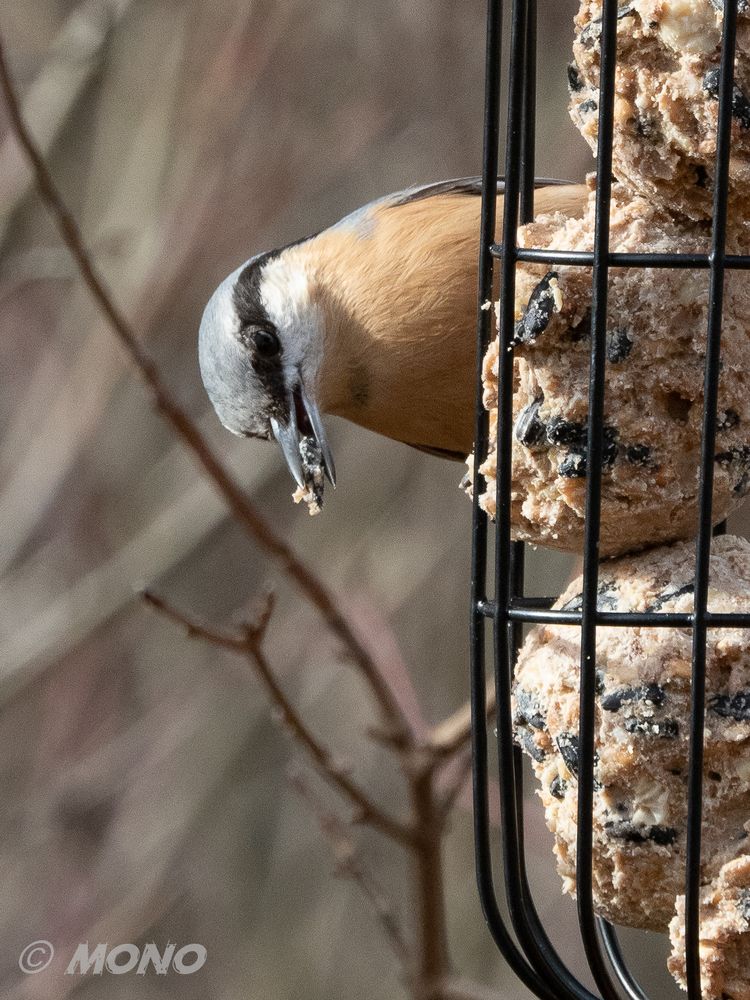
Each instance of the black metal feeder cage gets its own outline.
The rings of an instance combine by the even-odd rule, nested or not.
[[[712,533],[712,502],[724,278],[727,269],[750,269],[750,257],[726,255],[727,204],[738,0],[725,0],[718,100],[718,126],[712,234],[709,253],[612,253],[609,247],[618,1],[604,0],[601,33],[599,116],[595,233],[593,252],[525,249],[517,245],[517,225],[533,220],[534,209],[537,6],[535,0],[512,0],[509,6],[510,58],[507,73],[507,115],[504,171],[499,171],[500,91],[504,73],[500,58],[504,5],[501,0],[488,0],[482,213],[478,310],[476,456],[486,455],[489,437],[488,415],[482,404],[482,361],[494,331],[493,314],[482,306],[493,297],[493,275],[500,286],[497,458],[497,511],[494,525],[479,507],[479,461],[475,462],[471,612],[475,844],[477,877],[484,914],[496,944],[518,978],[542,1000],[647,1000],[649,995],[636,981],[625,961],[613,926],[595,914],[592,885],[592,851],[595,762],[596,634],[600,626],[678,627],[692,630],[692,688],[687,789],[686,915],[686,974],[689,1000],[700,1000],[699,923],[702,795],[707,629],[750,628],[750,614],[712,614],[707,611],[709,564]],[[618,612],[597,609],[603,453],[608,277],[610,269],[622,267],[706,269],[709,273],[709,297],[695,566],[694,610],[690,613]],[[524,543],[512,541],[510,524],[513,369],[514,299],[517,264],[525,261],[590,268],[592,283],[591,336],[582,609],[575,611],[551,611],[555,598],[524,595]],[[578,789],[577,794],[577,907],[581,938],[598,993],[593,993],[569,971],[553,946],[532,900],[524,853],[521,755],[513,740],[511,689],[514,665],[526,623],[573,624],[581,629]],[[491,630],[497,708],[488,714],[486,652]],[[499,786],[501,815],[499,832],[490,827],[489,783]],[[496,235],[496,183],[499,172],[505,179],[505,213]],[[510,927],[506,925],[496,891],[492,860],[500,857],[497,882],[503,881]],[[497,734],[498,774],[490,762],[490,741]]]

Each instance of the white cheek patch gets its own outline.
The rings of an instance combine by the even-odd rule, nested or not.
[[[238,276],[247,265],[243,264],[223,280],[214,293],[209,304],[211,311],[211,319],[216,330],[220,337],[236,338],[239,328],[239,322],[234,301],[234,290]]]
[[[291,326],[297,326],[299,319],[306,314],[310,303],[310,283],[306,269],[299,260],[289,261],[285,252],[267,262],[263,269],[260,290],[263,305],[270,319],[280,329],[287,329]]]
[[[297,254],[290,255],[283,253],[269,261],[263,269],[260,287],[260,297],[267,315],[278,331],[283,345],[285,363],[296,368],[303,364],[316,368],[322,354],[323,340],[323,322],[322,311],[311,295],[312,280],[308,269]]]

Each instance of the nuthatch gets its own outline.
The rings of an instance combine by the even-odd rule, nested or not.
[[[311,480],[308,444],[317,443],[318,462],[334,484],[336,473],[321,414],[337,414],[369,429],[434,454],[462,461],[472,448],[475,378],[475,329],[481,190],[479,179],[461,179],[412,188],[368,204],[322,232],[275,251],[259,254],[240,266],[219,285],[206,306],[199,332],[199,361],[204,385],[222,423],[237,435],[278,440],[296,482],[306,488]],[[537,212],[580,212],[588,195],[585,186],[541,186],[534,199]],[[502,210],[502,185],[498,186],[498,219]]]

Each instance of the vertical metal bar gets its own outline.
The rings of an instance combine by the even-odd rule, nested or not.
[[[593,903],[592,864],[595,720],[596,621],[601,510],[601,489],[606,353],[606,333],[608,290],[610,203],[611,199],[613,116],[617,37],[617,0],[604,0],[602,13],[596,207],[592,285],[592,318],[588,421],[586,504],[580,679],[577,843],[577,900],[582,939],[591,970],[605,1000],[618,1000],[618,992],[611,978],[601,947]]]
[[[723,300],[725,268],[729,162],[731,147],[732,104],[737,13],[737,0],[725,0],[719,94],[712,241],[710,267],[709,299],[700,474],[698,533],[696,548],[692,669],[692,694],[689,763],[685,902],[686,978],[689,1000],[701,1000],[700,951],[699,953],[702,796],[707,627],[705,616],[707,608],[712,530],[712,503]]]
[[[488,530],[486,517],[477,504],[481,488],[478,467],[488,448],[488,416],[482,405],[482,365],[491,334],[491,315],[483,306],[492,299],[494,259],[489,250],[495,238],[498,164],[499,157],[500,57],[502,34],[502,0],[489,0],[487,15],[483,176],[478,289],[475,442],[475,461],[473,481],[471,629],[470,637],[474,828],[477,885],[485,919],[496,943],[513,971],[526,986],[543,1000],[556,1000],[555,992],[526,961],[508,933],[498,907],[492,870],[488,788],[488,762],[486,672],[484,645],[486,620],[480,609],[486,599]]]
[[[488,447],[488,416],[483,406],[482,366],[491,333],[491,318],[484,304],[491,300],[494,262],[488,248],[494,238],[496,218],[496,188],[499,154],[500,58],[502,39],[502,0],[488,0],[487,17],[483,163],[477,317],[477,340],[473,485],[471,598],[470,617],[470,653],[473,777],[473,807],[476,875],[480,900],[486,920],[492,931],[502,923],[495,898],[489,837],[488,756],[485,645],[485,620],[479,609],[481,602],[486,601],[488,521],[478,502],[482,487],[479,467]]]
[[[535,27],[534,13],[529,21],[529,0],[514,0],[512,4],[505,183],[499,319],[499,337],[496,500],[495,593],[496,606],[494,639],[501,830],[507,899],[514,930],[531,965],[554,990],[554,1000],[595,1000],[571,974],[559,959],[539,921],[530,898],[523,863],[519,805],[520,757],[514,746],[511,712],[511,684],[514,643],[514,628],[509,615],[514,582],[519,583],[519,564],[513,557],[514,545],[511,541],[511,500],[513,360],[517,231],[522,182],[529,179],[522,174],[522,155],[526,151],[526,168],[533,170],[533,147],[528,144],[529,133],[533,130],[533,110],[525,86],[527,75],[528,30]],[[526,211],[532,210],[533,202],[527,200]],[[530,186],[533,191],[533,172]]]
[[[507,615],[512,593],[510,582],[512,551],[510,519],[511,473],[511,441],[513,374],[512,338],[514,315],[515,262],[516,230],[519,210],[521,124],[524,73],[526,0],[513,0],[511,17],[510,62],[506,143],[505,194],[502,228],[504,249],[500,270],[498,393],[495,552],[495,592],[494,647],[501,830],[506,891],[514,928],[519,935],[517,912],[520,896],[517,865],[511,860],[518,837],[517,800],[516,796],[518,757],[514,749],[510,704],[511,696],[511,657],[512,627]],[[518,939],[528,956],[527,943],[522,932]],[[541,973],[537,963],[531,962]]]
[[[523,938],[529,960],[554,978],[566,991],[565,995],[584,999],[592,996],[564,965],[548,937],[535,905],[528,879],[524,841],[524,799],[522,754],[516,746],[513,759],[516,788],[516,833],[508,863],[517,867],[520,898],[512,910],[515,924],[524,926]],[[527,0],[525,23],[523,89],[521,105],[520,178],[520,223],[532,222],[534,215],[537,61],[537,0]],[[525,569],[525,543],[515,541],[511,546],[510,568],[511,592],[514,598],[523,597]],[[510,661],[512,674],[523,640],[523,627],[521,622],[515,620],[510,627]]]
[[[525,68],[522,104],[521,186],[520,195],[520,222],[525,223],[532,222],[534,215],[535,160],[536,89],[537,85],[537,0],[528,0],[526,16],[525,61]]]

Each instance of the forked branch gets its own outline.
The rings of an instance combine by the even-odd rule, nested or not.
[[[216,631],[175,609],[162,598],[150,592],[145,592],[143,596],[147,603],[173,622],[183,627],[190,637],[197,638],[216,648],[222,649],[244,657],[254,670],[279,714],[281,720],[296,741],[305,751],[320,774],[350,802],[355,810],[354,822],[370,824],[392,839],[406,846],[413,846],[414,836],[409,826],[392,817],[382,810],[344,770],[337,766],[331,753],[309,729],[282,689],[263,650],[263,641],[273,608],[273,601],[268,598],[256,622],[246,624],[240,634],[227,634]]]

